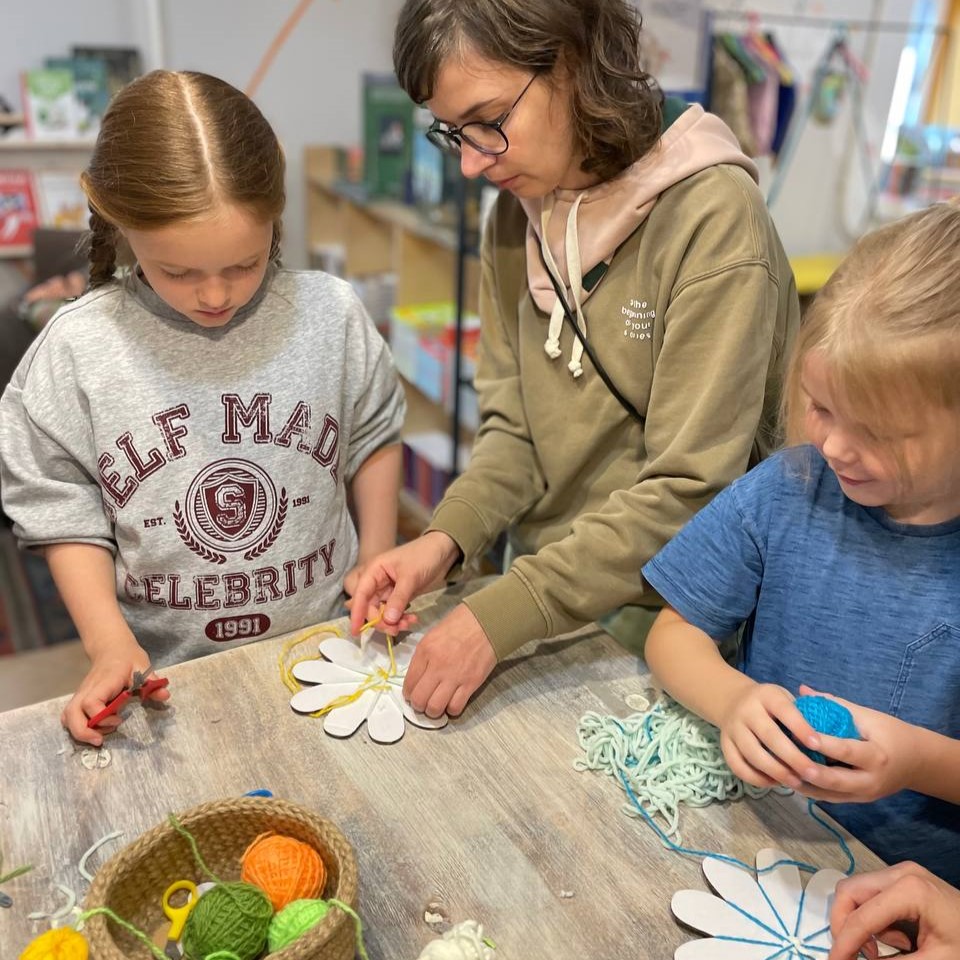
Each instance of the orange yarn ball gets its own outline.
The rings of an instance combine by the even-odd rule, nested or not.
[[[269,833],[257,837],[244,852],[241,862],[241,879],[260,888],[269,898],[276,912],[296,900],[318,898],[322,892],[326,877],[325,866],[318,852],[308,844],[290,837]]]

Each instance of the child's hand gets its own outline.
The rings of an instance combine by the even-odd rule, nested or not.
[[[726,760],[734,774],[749,784],[762,788],[783,785],[795,790],[800,788],[803,774],[813,763],[797,746],[781,726],[785,727],[798,741],[811,746],[817,734],[794,706],[794,697],[784,688],[770,684],[754,684],[734,700],[720,724],[722,749]]]
[[[919,728],[879,711],[872,710],[835,697],[830,697],[850,710],[862,740],[834,738],[823,734],[816,734],[819,745],[814,748],[829,758],[847,766],[831,766],[809,763],[801,793],[812,798],[829,802],[870,802],[908,788],[915,774],[915,765],[918,761],[917,739]],[[829,696],[803,686],[801,695]]]
[[[103,742],[103,732],[111,732],[122,722],[122,718],[115,714],[105,718],[96,728],[88,728],[88,720],[100,711],[115,697],[130,684],[134,671],[144,671],[149,665],[149,657],[139,645],[132,641],[119,648],[103,652],[93,658],[91,668],[61,715],[61,722],[76,740],[99,747]],[[165,688],[152,692],[150,699],[161,701],[169,699],[169,692]]]

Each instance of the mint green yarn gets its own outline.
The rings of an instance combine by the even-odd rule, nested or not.
[[[326,901],[319,899],[300,899],[290,903],[274,916],[270,923],[268,931],[268,947],[271,954],[285,947],[324,919],[327,915],[330,908]]]
[[[256,960],[266,943],[268,927],[273,914],[273,908],[266,894],[252,885],[240,882],[217,884],[200,897],[189,916],[183,934],[183,948],[185,960],[210,960],[211,956],[234,954],[238,960]]]
[[[681,803],[703,808],[713,802],[748,796],[758,798],[770,792],[768,788],[757,788],[736,777],[725,762],[720,744],[720,732],[716,727],[693,714],[666,696],[650,710],[620,719],[591,712],[584,714],[578,725],[578,738],[586,756],[574,760],[574,769],[603,771],[619,781],[623,776],[643,809],[652,817],[659,816],[665,825],[663,833],[680,844],[679,807]],[[623,809],[631,817],[642,816],[628,803]]]

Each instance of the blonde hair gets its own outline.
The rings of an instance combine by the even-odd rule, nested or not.
[[[274,223],[270,259],[278,260],[281,231],[281,218],[285,203],[285,158],[274,131],[252,100],[230,84],[206,74],[187,71],[176,72],[156,70],[131,82],[113,98],[105,115],[89,167],[80,177],[90,208],[89,258],[91,288],[111,281],[119,261],[129,256],[120,242],[119,228],[149,230],[204,217],[222,203],[238,204],[263,221]]]
[[[955,200],[934,205],[866,235],[854,247],[818,295],[803,321],[788,364],[783,400],[783,416],[788,443],[805,442],[803,424],[806,407],[801,381],[805,359],[814,351],[824,361],[834,402],[867,432],[879,438],[914,424],[923,411],[937,408],[960,413],[960,203]],[[900,461],[895,443],[888,455]]]

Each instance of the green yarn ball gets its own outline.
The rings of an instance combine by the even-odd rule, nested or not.
[[[190,914],[183,932],[183,948],[185,960],[206,960],[211,955],[222,953],[234,953],[239,960],[254,960],[262,951],[267,939],[267,932],[273,912],[272,906],[266,895],[256,887],[241,881],[215,885],[199,899]]]
[[[328,903],[323,900],[300,899],[292,902],[274,916],[269,925],[268,936],[269,952],[273,953],[282,949],[305,933],[325,918],[330,908]]]

